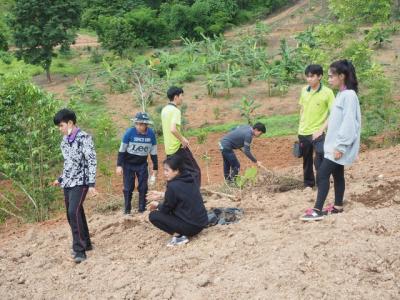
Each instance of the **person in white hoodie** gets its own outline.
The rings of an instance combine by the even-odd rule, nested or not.
[[[347,60],[341,60],[331,63],[328,74],[328,82],[334,88],[340,89],[331,108],[328,124],[328,128],[324,146],[324,159],[320,167],[318,175],[318,188],[317,199],[314,208],[307,210],[305,214],[300,219],[304,221],[314,221],[323,219],[328,214],[335,214],[343,212],[343,200],[345,188],[344,166],[351,165],[356,158],[358,154],[360,146],[361,122],[361,114],[359,100],[357,95],[358,89],[358,83],[355,69],[352,63]],[[333,176],[335,193],[334,204],[329,206],[323,211],[323,206],[329,192],[331,175]]]

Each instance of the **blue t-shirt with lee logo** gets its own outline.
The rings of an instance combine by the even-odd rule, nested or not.
[[[157,144],[155,134],[151,128],[147,128],[147,130],[145,134],[138,133],[135,127],[128,129],[123,136],[119,152],[117,165],[122,166],[125,164],[142,164],[147,162],[148,155],[152,155],[151,156],[153,163],[153,169],[156,170],[157,168],[157,163],[155,163],[157,160]]]

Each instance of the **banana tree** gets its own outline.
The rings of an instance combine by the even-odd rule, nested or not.
[[[218,80],[223,82],[225,87],[227,88],[227,95],[230,95],[230,88],[235,87],[240,85],[240,80],[243,73],[242,69],[238,66],[234,64],[228,63],[227,66],[226,70],[218,75]]]
[[[275,78],[279,76],[280,71],[278,66],[269,63],[265,63],[261,65],[261,72],[259,76],[256,78],[264,80],[267,82],[268,94],[270,96],[272,95],[271,88],[271,86],[273,78]]]

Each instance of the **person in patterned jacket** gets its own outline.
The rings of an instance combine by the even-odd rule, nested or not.
[[[123,136],[119,150],[116,171],[117,175],[123,175],[123,181],[124,187],[123,191],[124,197],[124,214],[129,215],[131,212],[132,195],[135,187],[135,176],[138,180],[139,201],[138,210],[139,213],[143,213],[146,209],[146,196],[148,189],[148,179],[149,175],[148,168],[148,156],[150,155],[153,166],[153,172],[149,182],[151,185],[155,183],[158,168],[157,145],[155,133],[148,125],[152,123],[147,113],[143,112],[138,112],[133,120],[134,127],[128,128]]]
[[[76,263],[80,263],[86,259],[86,251],[92,250],[92,246],[89,234],[89,231],[83,207],[83,203],[88,192],[94,197],[97,193],[95,189],[96,167],[96,154],[91,136],[76,126],[76,116],[74,112],[68,109],[61,109],[54,117],[54,123],[59,129],[63,137],[61,144],[61,149],[64,160],[64,166],[62,174],[58,179],[53,182],[53,186],[61,186],[64,191],[64,197],[68,221],[71,228],[73,240],[72,250],[72,254]]]

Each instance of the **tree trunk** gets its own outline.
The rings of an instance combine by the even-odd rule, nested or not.
[[[51,83],[52,82],[50,72],[50,66],[48,66],[47,68],[46,66],[45,72],[46,70],[46,75],[48,83]]]

